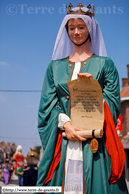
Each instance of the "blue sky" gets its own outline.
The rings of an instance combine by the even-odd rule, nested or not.
[[[28,152],[30,147],[41,145],[41,143],[37,129],[37,124],[38,110],[41,92],[45,71],[51,59],[56,36],[62,21],[65,15],[65,6],[69,4],[72,1],[64,0],[56,0],[52,1],[44,0],[0,0],[0,141],[8,141],[12,143],[14,142],[18,145],[22,145],[24,155]],[[121,77],[127,77],[127,65],[129,62],[129,41],[128,37],[129,27],[128,23],[129,19],[129,15],[128,11],[129,5],[129,0],[95,0],[83,1],[81,2],[85,5],[91,4],[95,6],[95,17],[99,23],[102,31],[106,46],[108,56],[113,60],[118,70],[120,78],[120,86],[122,86]],[[75,7],[80,1],[75,0],[72,2]],[[14,92],[4,92],[1,90],[13,90]],[[27,90],[36,91],[34,92],[23,92]],[[22,90],[22,92],[16,92],[18,90]]]

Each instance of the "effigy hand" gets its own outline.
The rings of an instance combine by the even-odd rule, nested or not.
[[[93,75],[89,73],[78,73],[77,76],[78,74],[78,79],[88,79],[93,78]]]
[[[88,139],[83,137],[82,137],[75,132],[77,131],[81,131],[83,130],[72,126],[70,122],[66,122],[68,123],[65,123],[63,127],[65,131],[66,135],[69,140],[80,141],[85,141]]]

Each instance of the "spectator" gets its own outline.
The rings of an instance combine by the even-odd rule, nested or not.
[[[17,168],[17,172],[19,184],[19,186],[23,186],[23,164],[20,164],[19,168],[18,166]]]
[[[0,164],[0,179],[1,181],[3,171],[2,164]]]
[[[9,170],[9,174],[10,176],[9,180],[11,180],[14,168],[12,162],[10,160],[8,166]]]
[[[5,164],[5,168],[3,170],[2,176],[4,180],[3,181],[4,184],[8,184],[9,178],[9,171],[7,167],[7,164]]]

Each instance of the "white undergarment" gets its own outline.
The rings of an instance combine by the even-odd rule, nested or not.
[[[82,142],[69,140],[68,143],[66,152],[65,169],[65,179],[64,194],[83,194],[83,161],[82,146]],[[58,119],[58,127],[63,130],[63,126],[66,122],[70,121],[68,116],[63,113],[60,113]],[[77,79],[77,73],[81,72],[80,71],[81,66],[81,62],[77,62],[79,63],[75,63],[75,64],[71,80]]]

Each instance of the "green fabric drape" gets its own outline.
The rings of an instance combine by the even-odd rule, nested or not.
[[[41,140],[43,147],[43,156],[39,165],[37,186],[42,186],[46,180],[47,174],[53,158],[54,150],[58,130],[58,117],[59,113],[65,113],[70,117],[70,99],[66,97],[70,95],[68,89],[67,83],[72,72],[72,68],[74,64],[70,64],[66,58],[55,61],[51,61],[47,69],[44,80],[41,97],[38,116],[38,128]],[[104,136],[102,137],[104,138],[98,139],[99,144],[99,148],[97,154],[93,154],[90,149],[90,143],[91,139],[89,139],[84,143],[84,162],[85,184],[85,194],[126,194],[127,190],[123,174],[117,183],[113,184],[109,184],[108,181],[111,171],[111,161],[108,155],[106,148]],[[94,79],[97,79],[102,89],[103,95],[104,100],[107,102],[112,114],[115,124],[117,123],[117,119],[120,113],[120,99],[119,78],[117,70],[112,60],[107,57],[100,57],[96,55],[89,59],[86,63],[82,62],[82,73],[87,72],[92,74]],[[61,160],[54,173],[53,177],[51,181],[47,183],[47,186],[62,186],[63,174],[64,167],[65,161],[66,149],[68,140],[63,137],[62,141]]]

